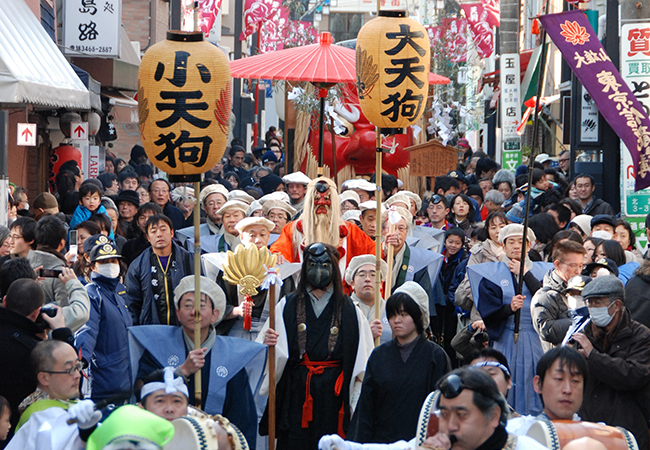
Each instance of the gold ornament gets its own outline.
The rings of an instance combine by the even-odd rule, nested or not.
[[[253,296],[259,293],[257,289],[266,277],[267,270],[276,265],[277,256],[271,253],[267,247],[259,249],[254,245],[249,245],[247,248],[240,244],[236,247],[235,252],[228,251],[226,255],[226,262],[223,267],[224,278],[228,283],[240,286],[240,292],[244,295]]]

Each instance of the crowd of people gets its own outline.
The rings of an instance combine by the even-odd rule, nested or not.
[[[640,449],[649,448],[650,390],[650,307],[646,306],[650,268],[629,222],[615,216],[612,206],[594,196],[595,182],[589,174],[568,175],[568,154],[560,154],[558,168],[552,168],[547,154],[511,173],[482,153],[468,151],[456,170],[435,178],[425,193],[409,192],[394,175],[381,174],[382,205],[378,209],[376,176],[337,183],[325,177],[311,179],[300,171],[284,174],[282,139],[270,129],[265,146],[247,153],[240,139],[233,140],[222,160],[205,175],[199,192],[155,174],[142,146],[133,147],[129,162],[108,156],[98,179],[85,179],[75,160],[61,165],[53,193],[41,192],[28,204],[26,189],[14,186],[9,201],[10,227],[0,230],[0,342],[6,355],[0,373],[0,443],[10,449],[91,448],[190,448],[183,427],[188,416],[197,423],[209,416],[210,435],[224,435],[231,448],[265,449],[268,445],[268,348],[275,347],[275,434],[278,449],[404,449],[423,445],[443,449],[548,448],[525,435],[539,421],[587,421],[621,427]],[[226,253],[241,245],[268,249],[277,256],[276,290],[265,285],[248,300],[226,276]],[[201,273],[194,272],[194,214],[200,214]],[[195,336],[195,277],[200,277],[200,336]],[[599,448],[600,443],[584,438],[565,448]],[[144,442],[153,447],[109,447],[121,440]],[[378,267],[375,254],[377,233],[381,240],[381,261]],[[435,431],[417,436],[435,416]],[[270,304],[275,304],[275,327],[269,327]],[[376,303],[377,278],[382,286]]]

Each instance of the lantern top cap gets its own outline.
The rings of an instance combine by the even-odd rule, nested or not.
[[[407,12],[403,10],[382,10],[378,11],[378,17],[389,17],[396,18],[407,17]]]
[[[323,45],[328,45],[332,44],[332,37],[330,32],[322,32],[320,35],[320,44]]]
[[[167,40],[179,42],[199,42],[204,40],[203,32],[199,31],[200,32],[189,32],[177,30],[171,30],[167,32]]]

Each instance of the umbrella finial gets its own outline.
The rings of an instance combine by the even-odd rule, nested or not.
[[[329,32],[322,32],[320,35],[320,44],[324,45],[328,45],[332,44],[332,40],[331,33]]]

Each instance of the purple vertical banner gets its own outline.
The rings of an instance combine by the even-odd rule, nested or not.
[[[632,93],[600,43],[585,14],[580,9],[561,13],[541,16],[540,20],[549,35],[562,54],[565,60],[595,102],[601,114],[630,151],[635,167],[635,190],[639,190],[650,186],[650,120],[646,115],[643,107]],[[614,151],[612,148],[605,151]]]

